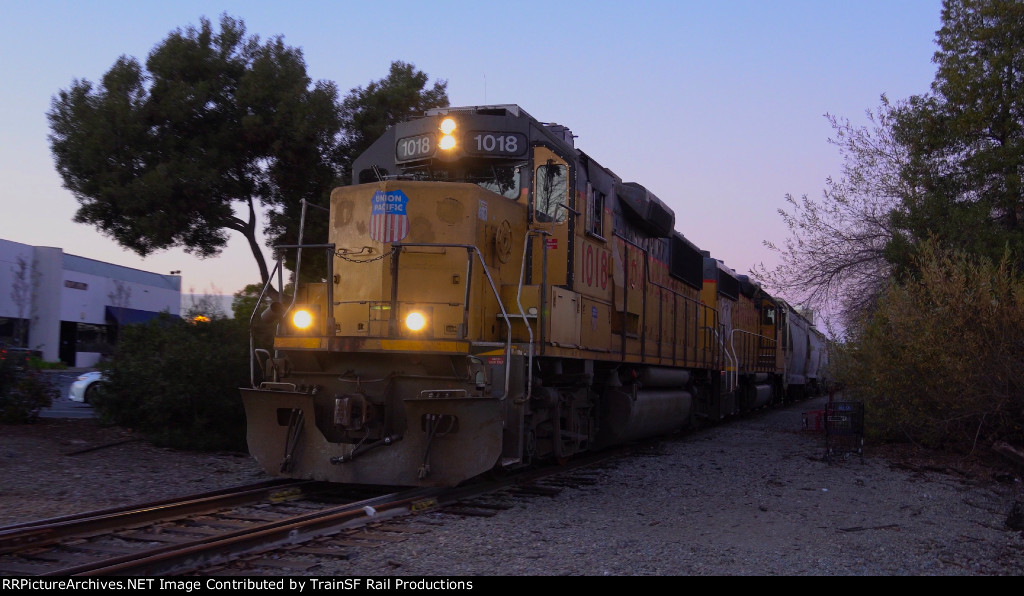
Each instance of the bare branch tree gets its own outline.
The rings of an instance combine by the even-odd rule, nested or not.
[[[114,287],[114,290],[107,294],[112,306],[123,308],[130,308],[132,289],[126,282],[118,280],[111,280]]]
[[[11,269],[13,277],[10,294],[11,299],[16,308],[18,319],[15,324],[14,334],[18,346],[25,346],[25,321],[31,305],[31,293],[33,276],[28,261],[20,254],[16,259],[15,265]]]
[[[790,195],[785,195],[790,210],[780,209],[779,213],[789,229],[789,236],[781,246],[766,240],[764,246],[780,255],[781,263],[771,270],[761,263],[750,273],[766,287],[791,301],[837,317],[848,329],[864,312],[869,312],[890,277],[892,269],[885,257],[886,246],[898,231],[892,225],[889,214],[906,197],[912,196],[915,191],[902,181],[900,172],[907,159],[907,151],[893,136],[893,114],[896,109],[883,94],[879,109],[866,111],[869,126],[854,127],[848,119],[826,114],[835,134],[828,142],[837,146],[843,159],[842,176],[839,180],[828,177],[821,199],[813,200],[805,195],[799,200]]]

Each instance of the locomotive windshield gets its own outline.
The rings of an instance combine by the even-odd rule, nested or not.
[[[413,169],[406,169],[401,177],[419,180],[473,183],[487,190],[513,200],[518,199],[520,193],[522,165],[499,165],[490,163],[474,164],[473,165],[461,164],[442,165],[434,164]]]
[[[466,181],[476,184],[487,190],[514,200],[519,197],[521,180],[520,173],[522,169],[518,166],[500,166],[487,164],[466,172]]]

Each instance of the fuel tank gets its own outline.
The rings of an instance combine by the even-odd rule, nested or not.
[[[604,446],[668,433],[684,428],[690,421],[693,399],[690,393],[681,389],[637,389],[635,385],[621,388],[607,388],[605,395],[605,407],[602,418],[598,444]]]

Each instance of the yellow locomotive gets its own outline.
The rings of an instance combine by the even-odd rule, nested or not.
[[[294,246],[298,280],[303,256],[321,250],[328,256],[319,283],[298,283],[293,295],[271,305],[263,318],[279,321],[272,349],[255,348],[251,355],[263,374],[241,393],[247,413],[249,451],[271,475],[357,484],[451,486],[487,471],[526,466],[539,459],[564,460],[578,453],[717,420],[799,395],[816,377],[823,349],[815,351],[814,375],[808,375],[813,327],[794,310],[704,252],[675,230],[674,212],[642,185],[625,182],[576,147],[566,127],[538,121],[514,104],[437,109],[388,129],[352,166],[355,184],[332,191],[328,242]]]

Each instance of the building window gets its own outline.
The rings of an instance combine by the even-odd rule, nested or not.
[[[106,355],[113,353],[113,347],[108,328],[106,325],[99,325],[82,323],[78,323],[76,335],[76,351],[81,352],[100,353]]]

